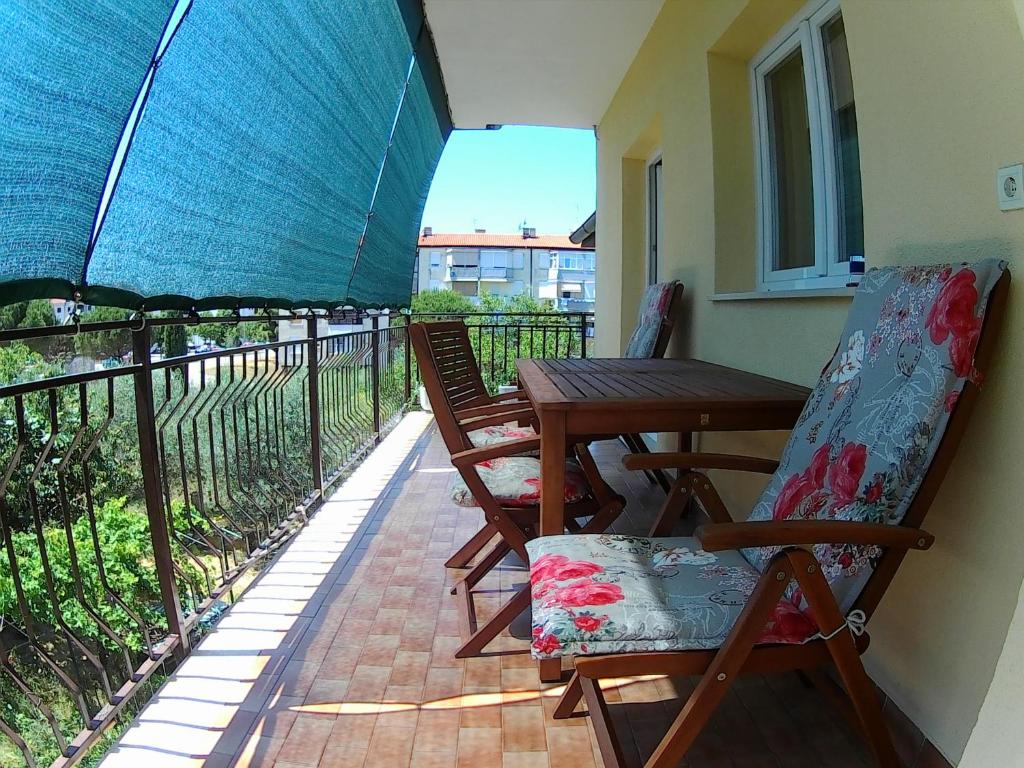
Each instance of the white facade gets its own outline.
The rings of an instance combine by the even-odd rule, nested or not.
[[[595,295],[595,255],[593,250],[580,248],[522,247],[504,247],[473,245],[423,245],[422,240],[418,252],[414,293],[436,290],[454,290],[477,303],[482,295],[513,296],[527,294],[539,299],[552,299],[559,309],[571,311],[593,311]]]

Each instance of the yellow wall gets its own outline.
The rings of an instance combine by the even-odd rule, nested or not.
[[[679,278],[687,285],[682,334],[675,352],[733,365],[810,385],[833,350],[849,304],[847,297],[711,302],[712,293],[754,288],[755,207],[748,60],[802,3],[789,0],[668,0],[599,126],[598,354],[618,355],[628,335],[644,274],[644,162],[652,145],[662,148],[666,234],[660,253],[661,279]],[[1017,265],[1024,250],[1024,211],[1002,213],[996,205],[995,169],[1024,159],[1024,41],[1017,15],[1023,0],[844,0],[843,7],[858,109],[867,260],[872,265],[1002,257]],[[989,375],[980,407],[926,526],[938,539],[931,552],[909,556],[871,625],[873,643],[866,660],[873,676],[951,761],[958,762],[979,715],[1018,604],[1024,571],[1024,474],[1020,470],[1024,405],[1017,383],[1024,379],[1024,312],[1013,289],[1002,341],[1002,358]],[[778,452],[785,435],[706,436],[703,448]],[[759,488],[725,476],[730,504],[740,511]],[[1006,716],[1006,707],[986,706],[986,717]],[[1024,640],[1004,651],[1024,656]]]

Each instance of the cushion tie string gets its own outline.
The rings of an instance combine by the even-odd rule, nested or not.
[[[859,609],[855,609],[848,614],[844,622],[832,632],[826,636],[819,633],[821,639],[828,641],[838,635],[844,628],[848,628],[852,635],[857,636],[863,635],[865,631],[865,626],[867,618],[865,612]]]

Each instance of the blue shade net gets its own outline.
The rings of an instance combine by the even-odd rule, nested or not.
[[[420,68],[417,64],[413,69],[394,131],[394,140],[387,154],[371,216],[368,221],[365,241],[359,252],[348,294],[350,301],[359,304],[378,304],[396,307],[408,302],[413,270],[413,256],[420,221],[432,177],[445,142]]]
[[[423,29],[420,3],[397,0],[0,0],[0,193],[0,304],[31,298],[80,296],[86,302],[146,309],[274,306],[401,305],[409,300],[417,231],[427,188],[451,126],[432,44]]]
[[[413,48],[397,5],[385,0],[290,2],[283,0],[195,0],[162,60],[87,271],[91,299],[142,307],[325,306],[353,301],[366,306],[408,301],[421,200],[444,142],[420,77],[402,102]],[[382,177],[381,209],[366,239],[382,243],[361,254],[358,274],[352,272],[378,176]],[[398,119],[400,141],[390,157],[408,167],[380,170],[400,103],[410,109]],[[399,285],[377,271],[405,273]]]
[[[97,206],[116,145],[174,4],[173,0],[1,0],[0,5],[0,251],[0,305],[33,297],[68,296],[80,279]]]

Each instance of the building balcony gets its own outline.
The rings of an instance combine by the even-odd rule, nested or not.
[[[508,279],[508,267],[481,267],[479,271],[480,281],[504,281]]]
[[[451,266],[448,270],[448,280],[452,282],[461,281],[475,281],[480,279],[481,273],[479,266]]]

